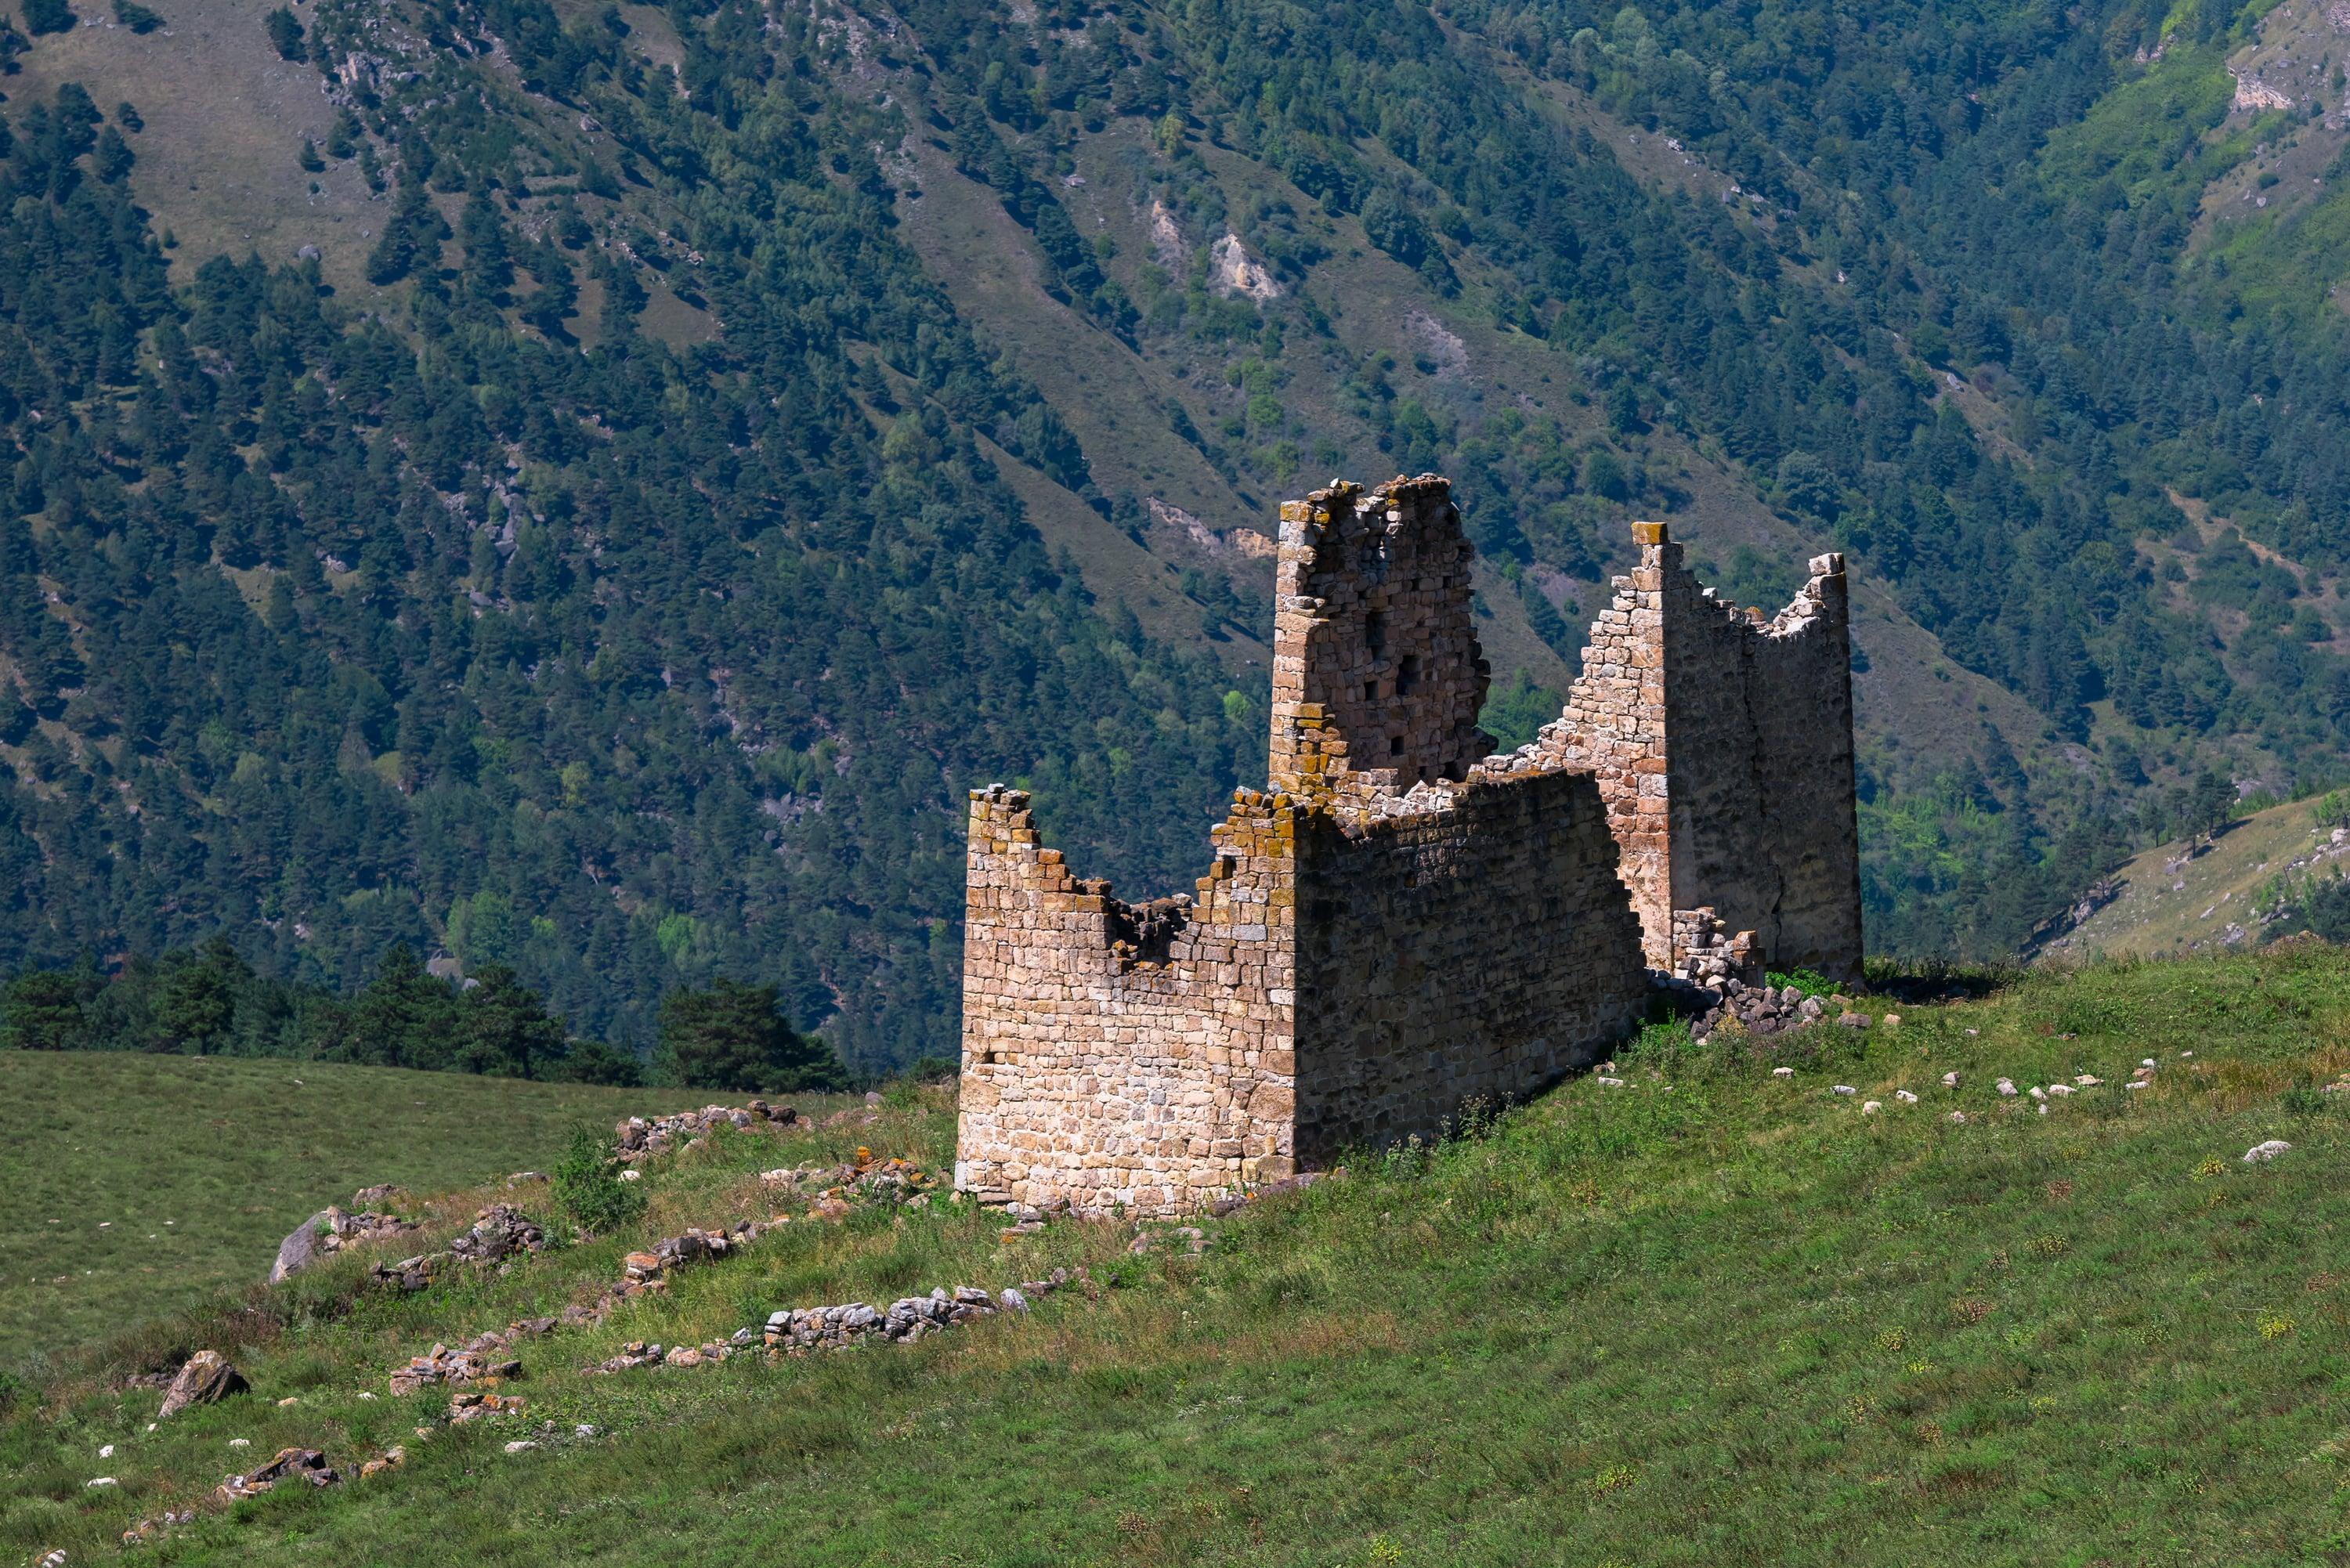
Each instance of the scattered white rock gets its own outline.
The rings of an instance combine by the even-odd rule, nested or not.
[[[92,1479],[85,1483],[88,1489],[111,1488],[119,1484],[117,1478],[109,1477],[100,1477]]]
[[[1789,1066],[1776,1066],[1772,1070],[1773,1077],[1781,1079],[1791,1078],[1794,1070]]]
[[[1965,1032],[1969,1037],[1978,1036],[1980,1032],[1979,1029],[1970,1027]]]
[[[1954,1089],[1959,1086],[1960,1075],[1956,1071],[1944,1073],[1940,1080],[1944,1087]]]
[[[2003,1097],[2013,1097],[2018,1092],[2011,1079],[2003,1077],[1998,1080],[1996,1086],[1997,1092]]]
[[[2141,1090],[2150,1085],[2147,1080],[2133,1080],[2123,1086],[2127,1090]]]
[[[361,1391],[356,1396],[359,1399],[365,1401],[373,1401],[377,1396],[371,1391]]]
[[[280,1407],[286,1407],[297,1405],[301,1402],[299,1397],[294,1397],[290,1396],[280,1399],[277,1403]]]
[[[2036,1101],[2044,1103],[2048,1097],[2047,1092],[2041,1086],[2036,1085],[2030,1087],[2027,1092],[2030,1097]]]
[[[2075,1091],[2071,1085],[2060,1083],[2049,1086],[2048,1093],[2052,1096],[2061,1097],[2071,1096]]]
[[[2076,1076],[2074,1082],[2075,1085],[2082,1087],[2093,1087],[2101,1085],[2103,1080],[2092,1075],[2083,1074]]]
[[[2043,1116],[2048,1114],[2048,1105],[2043,1101],[2035,1106],[2037,1114]]]
[[[581,1439],[590,1439],[599,1435],[601,1429],[593,1424],[588,1423],[579,1423],[575,1426],[574,1436]]]
[[[101,1459],[108,1459],[112,1458],[116,1450],[116,1445],[109,1443],[100,1447],[97,1455]]]
[[[1919,1096],[1905,1088],[1895,1090],[1895,1097],[1897,1101],[1905,1104],[1917,1104]]]
[[[1876,1100],[1869,1100],[1863,1103],[1860,1108],[1863,1115],[1875,1115],[1882,1109],[1882,1103]]]
[[[1832,1086],[1832,1094],[1842,1096],[1848,1096],[1853,1095],[1856,1092],[1853,1086],[1845,1085],[1836,1085]]]
[[[536,1450],[540,1446],[536,1441],[526,1439],[511,1440],[504,1446],[504,1452],[509,1455],[515,1455]]]
[[[2186,1059],[2192,1058],[2196,1053],[2190,1050],[2184,1050],[2179,1053],[2180,1059]]]
[[[2148,1069],[2154,1069],[2158,1064],[2155,1058],[2149,1057],[2142,1060],[2140,1066]]]
[[[2248,1150],[2242,1158],[2243,1163],[2251,1164],[2268,1162],[2291,1150],[2293,1146],[2282,1139],[2271,1139],[2259,1144]]]
[[[242,1449],[250,1447],[250,1439],[243,1438],[236,1438],[229,1440],[228,1446],[234,1449]]]
[[[1617,1087],[1625,1086],[1626,1081],[1621,1077],[1604,1075],[1596,1077],[1596,1082],[1603,1086]]]
[[[1969,1119],[1963,1111],[1952,1111],[1947,1118],[1950,1122],[1956,1124],[1964,1124]]]
[[[635,1182],[642,1179],[642,1171],[632,1168],[622,1170],[619,1174],[619,1179],[625,1182]]]

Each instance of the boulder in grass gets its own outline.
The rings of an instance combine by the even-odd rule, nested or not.
[[[203,1350],[192,1356],[174,1379],[157,1418],[162,1420],[191,1406],[213,1402],[250,1387],[246,1380],[227,1359],[213,1350]]]
[[[2243,1163],[2250,1164],[2266,1163],[2291,1150],[2293,1146],[2282,1139],[2271,1139],[2252,1147],[2242,1157]]]

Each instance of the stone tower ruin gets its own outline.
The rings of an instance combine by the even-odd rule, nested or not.
[[[1641,558],[1599,618],[1564,711],[1523,750],[1501,755],[1475,723],[1489,681],[1474,631],[1471,549],[1445,480],[1428,474],[1367,490],[1339,483],[1281,508],[1268,788],[1237,792],[1195,894],[1128,905],[1039,843],[1026,794],[997,786],[972,792],[957,1186],[983,1200],[1170,1214],[1327,1161],[1347,1148],[1435,1132],[1469,1100],[1525,1094],[1598,1058],[1634,1023],[1658,971],[1699,980],[1803,965],[1840,979],[1856,974],[1861,954],[1846,581],[1840,556],[1820,556],[1794,600],[1768,622],[1698,587],[1660,523],[1634,525]]]

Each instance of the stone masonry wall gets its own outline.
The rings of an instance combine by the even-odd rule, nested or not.
[[[1127,905],[1038,844],[1026,795],[997,787],[972,794],[958,1188],[986,1200],[1174,1213],[1360,1146],[1438,1131],[1466,1100],[1528,1093],[1603,1054],[1637,1017],[1652,969],[1695,978],[1804,964],[1843,978],[1860,956],[1845,588],[1840,557],[1822,556],[1796,601],[1768,625],[1698,588],[1660,523],[1635,524],[1642,558],[1602,614],[1565,711],[1530,746],[1499,756],[1474,722],[1488,683],[1472,629],[1471,554],[1445,481],[1426,474],[1367,490],[1339,483],[1283,507],[1277,588],[1269,793],[1239,792],[1195,896]]]
[[[1476,778],[1409,815],[1372,818],[1343,827],[1318,820],[1300,837],[1296,1154],[1308,1165],[1326,1164],[1351,1146],[1383,1146],[1413,1133],[1434,1135],[1471,1098],[1507,1099],[1535,1090],[1604,1055],[1637,1018],[1647,989],[1638,927],[1615,874],[1617,853],[1596,785],[1589,774],[1561,771],[1522,778]]]
[[[1649,967],[1673,971],[1683,956],[1673,939],[1677,913],[1711,907],[1728,932],[1752,930],[1757,961],[1773,968],[1814,967],[1836,979],[1856,974],[1861,952],[1854,791],[1846,586],[1840,555],[1814,558],[1811,579],[1773,620],[1720,600],[1690,574],[1662,523],[1633,524],[1642,558],[1594,623],[1583,667],[1562,715],[1521,753],[1487,760],[1486,771],[1536,772],[1561,765],[1595,772],[1622,856],[1619,870],[1639,919]]]
[[[1113,899],[1105,883],[1072,877],[1058,851],[1039,846],[1026,794],[997,787],[972,793],[967,891],[961,1113],[956,1185],[986,1201],[1040,1203],[1065,1197],[1081,1210],[1182,1211],[1250,1183],[1294,1172],[1295,810],[1284,798],[1244,791],[1213,835],[1217,855],[1195,898],[1138,908]]]
[[[1392,793],[1426,781],[1460,780],[1493,745],[1476,724],[1490,680],[1474,635],[1471,572],[1473,555],[1444,479],[1424,474],[1369,490],[1340,483],[1283,506],[1276,581],[1270,784],[1314,801]]]
[[[1680,545],[1660,538],[1652,547],[1663,583],[1670,888],[1675,909],[1710,906],[1730,931],[1752,930],[1760,961],[1769,969],[1816,968],[1835,980],[1856,976],[1861,958],[1846,589],[1840,556],[1814,558],[1812,578],[1773,620],[1716,599],[1680,566]]]

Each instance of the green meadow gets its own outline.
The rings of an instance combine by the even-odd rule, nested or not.
[[[649,1212],[626,1231],[404,1297],[368,1290],[342,1259],[227,1317],[135,1333],[19,1393],[0,1428],[0,1559],[101,1560],[133,1519],[194,1503],[200,1516],[137,1550],[154,1563],[697,1564],[2328,1563],[2350,1558],[2349,1106],[2322,1087],[2350,1070],[2350,957],[2318,946],[2032,975],[1976,994],[1870,998],[1876,1028],[1700,1045],[1657,1028],[1618,1054],[1620,1088],[1582,1078],[1433,1146],[1363,1154],[1339,1177],[1211,1221],[1198,1258],[1165,1228],[1065,1221],[1006,1241],[996,1218],[949,1201],[861,1207],[839,1223],[805,1218],[595,1324],[524,1342],[521,1415],[448,1427],[446,1390],[393,1397],[385,1374],[405,1356],[581,1299],[616,1276],[631,1243],[775,1210],[757,1171],[874,1150],[942,1169],[954,1136],[951,1089],[898,1089],[868,1122],[723,1137],[648,1167]],[[628,1340],[701,1343],[791,1307],[1031,1279],[1055,1266],[1087,1269],[1090,1284],[910,1345],[589,1376]],[[231,1352],[255,1391],[146,1430],[161,1396],[120,1380],[172,1347],[203,1341]],[[286,1444],[320,1449],[345,1472],[398,1444],[406,1462],[370,1480],[219,1505],[210,1489]],[[2102,1079],[2048,1104],[1995,1092],[2002,1075],[2020,1088]],[[491,1189],[442,1200],[452,1229]],[[2291,1152],[2248,1165],[2251,1146],[2280,1137]],[[2121,1087],[2150,1056],[2152,1086]]]

